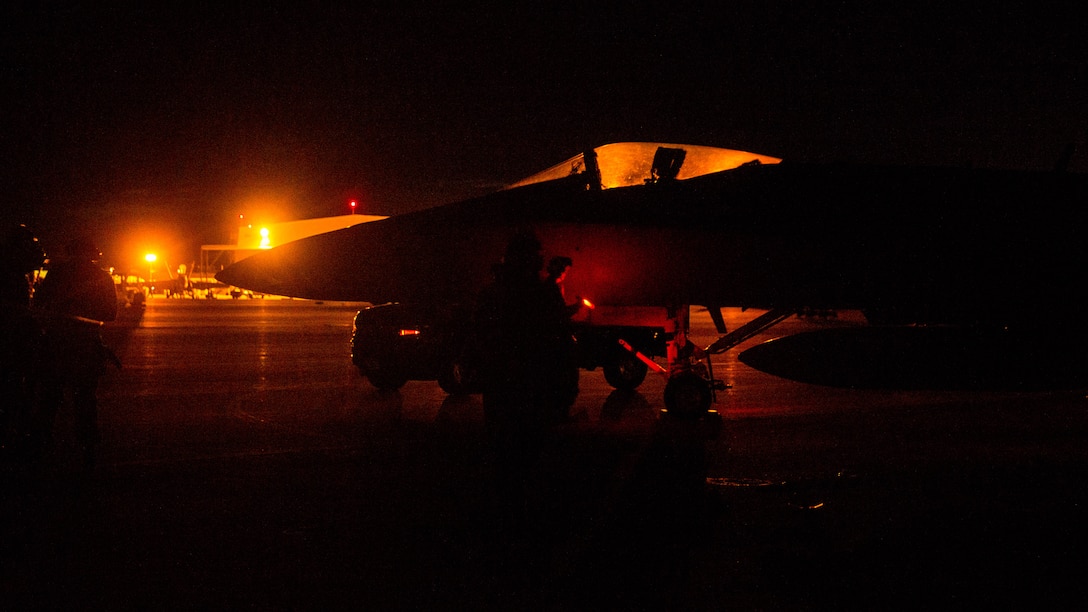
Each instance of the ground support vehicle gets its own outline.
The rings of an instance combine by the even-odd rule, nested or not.
[[[445,391],[452,394],[479,392],[478,369],[480,347],[473,340],[470,309],[458,306],[432,307],[410,304],[390,303],[362,309],[355,317],[351,342],[353,363],[372,384],[381,389],[398,389],[410,380],[436,380]],[[621,339],[649,358],[665,355],[665,334],[663,328],[619,325],[597,325],[576,322],[573,327],[579,367],[590,371],[601,367],[608,383],[618,389],[635,389],[643,382],[649,367],[634,354],[622,346]]]

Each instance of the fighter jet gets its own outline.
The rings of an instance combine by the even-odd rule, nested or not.
[[[513,234],[531,230],[539,239],[547,256],[573,257],[577,271],[567,281],[567,294],[590,297],[597,305],[662,307],[672,322],[666,406],[695,414],[709,407],[719,382],[692,363],[701,353],[723,352],[804,308],[862,310],[872,325],[848,332],[829,332],[772,341],[745,351],[740,360],[765,371],[806,382],[861,387],[1045,388],[1083,386],[1088,378],[1088,325],[1079,300],[1085,280],[1087,177],[1061,172],[1020,172],[974,169],[791,163],[771,156],[726,149],[663,143],[617,143],[591,149],[496,193],[308,238],[255,255],[220,272],[219,281],[256,291],[304,298],[371,302],[468,303],[491,279],[493,268]],[[684,350],[687,308],[694,304],[710,307],[737,306],[769,311],[750,325],[733,331],[701,351]]]

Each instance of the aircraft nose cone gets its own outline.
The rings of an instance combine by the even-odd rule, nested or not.
[[[220,282],[229,285],[251,290],[265,292],[268,283],[259,266],[255,265],[252,258],[248,258],[230,265],[216,273],[215,278]]]
[[[249,278],[249,274],[243,265],[244,261],[229,265],[215,274],[215,279],[223,284],[235,286],[244,286]]]

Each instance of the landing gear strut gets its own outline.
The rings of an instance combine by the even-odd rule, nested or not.
[[[684,420],[702,419],[714,413],[709,409],[716,400],[715,392],[726,388],[725,382],[713,377],[711,362],[707,353],[699,349],[688,340],[689,322],[689,305],[668,309],[668,318],[670,323],[669,336],[666,346],[666,353],[669,366],[667,372],[668,379],[664,394],[664,400],[667,412],[671,417]]]
[[[716,392],[727,389],[727,384],[713,376],[711,356],[723,353],[768,328],[790,317],[796,312],[792,309],[779,309],[771,310],[729,333],[725,333],[725,326],[719,310],[712,308],[711,314],[718,330],[725,335],[704,349],[699,349],[688,340],[687,335],[689,328],[689,306],[669,310],[668,317],[672,327],[671,339],[667,342],[668,370],[661,369],[669,376],[663,396],[668,414],[680,419],[700,419],[716,413],[709,408],[716,402]]]
[[[689,320],[689,305],[679,307],[666,309],[666,353],[668,361],[668,368],[663,367],[640,353],[628,343],[621,339],[619,343],[652,370],[668,378],[663,396],[669,418],[679,421],[716,420],[720,427],[720,415],[710,407],[716,402],[716,392],[729,388],[723,381],[714,377],[711,356],[723,353],[795,314],[795,309],[772,309],[731,332],[726,333],[725,322],[718,307],[708,307],[718,333],[724,334],[716,341],[702,350],[688,340]]]

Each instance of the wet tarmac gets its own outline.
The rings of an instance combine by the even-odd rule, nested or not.
[[[517,508],[496,491],[494,456],[485,434],[479,397],[447,397],[434,382],[410,382],[399,393],[380,392],[359,377],[350,362],[348,341],[355,305],[278,300],[200,301],[155,299],[144,312],[110,325],[106,335],[125,366],[106,375],[99,393],[103,446],[94,470],[81,470],[72,440],[70,415],[60,414],[56,445],[44,467],[5,463],[1,471],[0,592],[7,609],[762,609],[1083,607],[1088,597],[1082,578],[1088,532],[1088,405],[1082,393],[950,393],[855,391],[792,383],[753,371],[728,353],[715,360],[715,371],[734,387],[718,395],[725,429],[712,441],[661,420],[663,381],[651,376],[634,394],[612,391],[599,372],[583,372],[575,419],[551,438]],[[831,319],[792,319],[770,333],[858,324],[856,314]],[[693,314],[694,336],[707,345],[715,336],[708,316]],[[727,319],[733,326],[757,313],[729,311]]]

